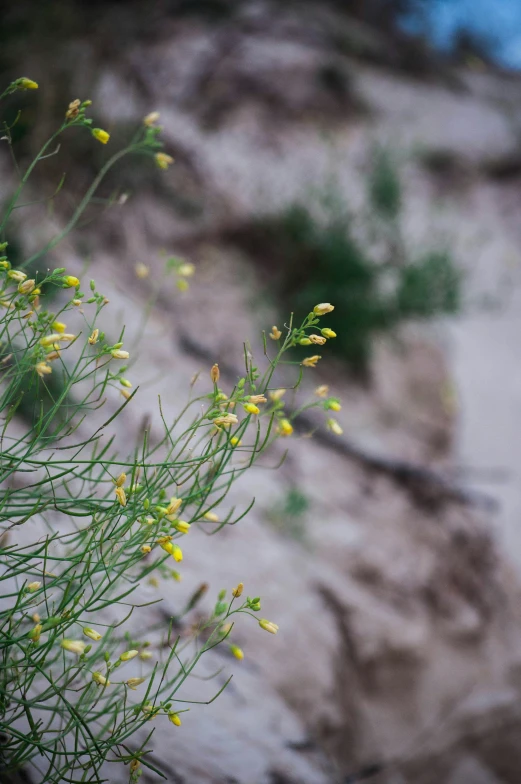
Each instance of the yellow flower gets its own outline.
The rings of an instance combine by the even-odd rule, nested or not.
[[[176,562],[181,562],[183,559],[183,554],[181,548],[177,545],[169,540],[169,537],[164,537],[158,540],[158,542],[162,548],[169,554],[173,557]]]
[[[76,339],[76,335],[75,335],[71,333],[64,333],[59,336],[59,340],[64,342],[68,342],[72,341]]]
[[[241,596],[243,591],[244,585],[241,581],[232,591],[232,595],[236,598],[240,597]]]
[[[244,410],[249,414],[251,414],[256,415],[260,413],[260,409],[255,405],[252,403],[248,403],[244,404]]]
[[[180,292],[186,292],[189,288],[189,284],[185,279],[181,278],[176,281],[176,286]]]
[[[110,138],[110,134],[104,130],[99,128],[94,128],[90,131],[94,137],[103,144],[107,144]]]
[[[180,276],[187,277],[192,277],[195,272],[195,264],[187,262],[182,264],[181,264],[177,270],[177,272]]]
[[[35,369],[38,375],[42,378],[47,375],[52,373],[52,367],[46,362],[43,361],[36,364]]]
[[[41,586],[41,582],[36,581],[29,583],[27,586],[27,590],[30,592],[34,592],[38,590]]]
[[[122,487],[125,483],[127,477],[126,473],[122,472],[118,476],[115,481],[115,485],[118,487]]]
[[[281,338],[282,333],[275,324],[274,327],[273,325],[270,334],[269,332],[269,337],[273,340],[277,340]]]
[[[166,509],[166,515],[175,515],[179,510],[183,503],[183,499],[174,497],[173,496],[170,500],[169,504]]]
[[[33,90],[38,89],[39,85],[34,81],[30,79],[24,77],[17,80],[17,86],[21,89],[26,89]]]
[[[269,392],[269,396],[272,401],[276,402],[280,400],[285,395],[286,391],[286,389],[278,389]]]
[[[219,522],[219,516],[215,513],[211,511],[208,511],[203,515],[204,519],[205,519],[211,522]]]
[[[293,431],[293,427],[288,419],[281,419],[278,426],[278,431],[280,435],[285,437],[292,435]]]
[[[127,390],[123,389],[121,390],[120,391],[121,395],[126,399],[130,399],[131,395]]]
[[[254,404],[263,403],[267,402],[267,401],[266,397],[262,394],[257,394],[259,395],[253,395],[249,396],[248,400],[249,402]]]
[[[40,615],[38,613],[34,613],[31,618],[34,623],[36,624],[40,623],[41,619]]]
[[[230,650],[232,654],[235,658],[239,660],[243,660],[244,658],[244,654],[241,648],[233,644],[230,645]]]
[[[145,555],[151,552],[152,549],[151,546],[147,545],[143,545],[140,549],[141,549],[141,552]]]
[[[236,415],[230,413],[225,415],[217,417],[213,421],[215,425],[222,426],[227,426],[238,423],[238,419]]]
[[[138,650],[128,650],[120,655],[119,659],[124,662],[131,660],[140,654]]]
[[[336,420],[332,418],[327,420],[327,425],[328,429],[336,435],[341,435],[343,434],[343,430],[339,424]]]
[[[180,727],[182,723],[180,718],[178,714],[174,712],[170,712],[168,715],[169,720],[176,726]]]
[[[321,385],[315,389],[315,395],[319,397],[325,397],[329,394],[329,389],[328,385]]]
[[[86,636],[95,641],[99,641],[103,637],[100,633],[89,627],[83,627],[83,632]]]
[[[150,273],[149,267],[142,262],[136,263],[135,270],[136,276],[140,279],[144,279],[148,277]]]
[[[96,671],[92,673],[92,680],[97,684],[103,686],[108,686],[110,685],[110,681],[104,676],[99,672]]]
[[[83,654],[87,644],[82,641],[67,639],[63,639],[61,642],[61,647],[68,651],[79,655]]]
[[[279,628],[278,625],[272,622],[265,619],[260,619],[259,622],[260,627],[265,630],[269,632],[269,633],[276,634]]]
[[[91,334],[88,339],[88,343],[91,345],[95,345],[98,342],[99,338],[99,329],[95,328]]]
[[[315,334],[311,334],[309,337],[311,343],[319,345],[324,345],[326,342],[326,338]]]
[[[128,359],[130,355],[128,351],[119,349],[115,349],[111,351],[111,356],[115,359]]]
[[[126,681],[126,685],[130,688],[134,690],[145,681],[145,678],[136,677],[132,677],[134,678],[131,678]]]
[[[321,328],[321,333],[325,338],[330,339],[335,338],[337,337],[337,333],[336,333],[332,330],[328,328],[323,328],[322,330]]]
[[[122,507],[125,507],[127,503],[127,499],[126,497],[125,490],[121,487],[115,487],[115,492],[117,499]]]
[[[35,287],[35,279],[29,279],[19,284],[18,289],[19,293],[23,295],[31,293]]]
[[[80,281],[76,276],[68,275],[63,277],[63,283],[64,287],[68,288],[77,287],[80,285]]]
[[[329,303],[320,303],[314,307],[313,311],[315,315],[320,316],[326,315],[334,310],[334,306]]]
[[[174,163],[174,159],[168,154],[161,152],[157,152],[154,157],[159,168],[163,170],[167,170],[170,165]]]
[[[212,367],[210,371],[210,377],[213,383],[217,383],[220,377],[220,373],[219,368],[217,363],[212,366]]]
[[[82,305],[82,300],[80,299],[73,299],[72,302],[73,305],[77,307]]]
[[[15,270],[11,270],[7,273],[9,278],[10,278],[16,282],[20,283],[24,282],[27,278],[26,274],[20,271]]]
[[[156,111],[153,111],[145,116],[143,120],[143,124],[148,127],[150,127],[157,123],[160,118],[160,113]]]
[[[235,436],[230,438],[230,442],[233,448],[241,446],[242,442],[238,437]]]
[[[321,358],[319,355],[315,355],[306,358],[302,361],[302,365],[306,367],[315,367],[317,363]]]

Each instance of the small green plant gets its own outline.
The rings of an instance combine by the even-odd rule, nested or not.
[[[101,321],[108,301],[92,280],[86,288],[63,268],[27,273],[45,253],[50,260],[54,248],[75,226],[108,169],[125,155],[144,154],[164,170],[173,160],[161,150],[156,114],[148,116],[130,144],[110,157],[64,228],[44,248],[13,266],[9,253],[9,219],[35,166],[61,134],[74,125],[87,129],[99,143],[109,143],[109,134],[92,126],[86,114],[90,102],[72,101],[62,125],[23,174],[0,222],[0,341],[9,349],[0,362],[1,461],[0,502],[0,578],[3,588],[0,606],[0,772],[3,777],[26,767],[37,784],[107,780],[106,764],[128,764],[130,782],[136,782],[144,767],[159,773],[151,756],[151,719],[160,718],[180,728],[183,714],[194,704],[187,687],[201,657],[217,645],[226,644],[237,661],[245,655],[233,641],[233,625],[240,615],[252,618],[262,630],[275,634],[278,625],[259,616],[262,599],[243,595],[243,584],[218,593],[212,609],[195,623],[185,621],[205,592],[204,583],[166,624],[147,628],[147,606],[134,598],[135,589],[147,582],[178,581],[185,552],[190,557],[192,525],[213,533],[239,522],[248,510],[225,509],[229,488],[275,440],[293,435],[293,421],[303,409],[319,406],[326,412],[337,411],[341,405],[324,388],[291,415],[285,415],[283,390],[272,387],[274,372],[282,366],[299,369],[289,386],[297,388],[306,368],[315,366],[320,358],[314,353],[299,363],[286,357],[294,345],[324,345],[328,328],[320,328],[320,319],[335,309],[327,302],[314,306],[299,327],[274,328],[264,339],[264,369],[258,368],[246,346],[244,373],[228,391],[221,388],[219,366],[213,365],[199,395],[194,394],[195,379],[174,422],[166,422],[159,404],[164,434],[153,442],[146,431],[129,456],[118,454],[115,445],[122,410],[139,404],[139,390],[126,375],[131,349],[124,341],[124,327],[115,342],[106,338]],[[192,265],[172,257],[167,263],[182,281],[193,273]],[[33,400],[30,420],[16,417],[28,388]],[[6,92],[38,88],[30,79],[15,81]],[[131,634],[127,623],[138,614],[141,634]],[[330,431],[341,434],[339,423],[328,417]],[[149,274],[142,266],[137,276]],[[54,310],[46,308],[47,295]]]
[[[276,292],[276,305],[282,309],[283,303],[292,302],[297,310],[308,310],[314,302],[326,298],[328,292],[335,291],[336,308],[329,321],[329,327],[339,336],[331,343],[335,353],[347,362],[352,370],[363,377],[368,373],[374,339],[381,334],[392,332],[405,321],[413,319],[428,319],[437,315],[457,312],[460,306],[461,275],[448,251],[435,249],[415,258],[407,252],[400,225],[403,197],[400,181],[395,166],[387,153],[377,152],[368,184],[369,216],[351,215],[340,198],[326,199],[320,206],[323,214],[318,219],[310,207],[295,203],[281,213],[260,217],[232,236],[232,241],[239,243],[264,265],[269,265],[270,279],[269,292]]]
[[[272,508],[268,511],[267,518],[273,527],[282,535],[302,542],[306,539],[305,522],[305,516],[309,508],[309,501],[306,495],[296,487],[292,487],[281,500],[274,504]]]

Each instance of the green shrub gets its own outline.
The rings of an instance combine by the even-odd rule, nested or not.
[[[32,781],[53,783],[107,780],[105,762],[127,763],[130,782],[136,782],[145,766],[160,775],[151,756],[150,720],[157,717],[179,728],[191,702],[185,689],[203,654],[224,643],[238,661],[244,654],[233,642],[233,624],[240,615],[251,617],[263,630],[276,634],[277,624],[259,617],[261,598],[242,596],[243,584],[218,593],[210,611],[185,621],[205,593],[200,587],[160,630],[147,628],[147,608],[132,596],[138,587],[149,580],[177,581],[185,547],[188,559],[193,540],[189,535],[191,524],[213,533],[238,522],[249,510],[226,510],[226,497],[232,485],[276,439],[293,435],[292,416],[286,415],[281,392],[270,387],[278,365],[300,365],[284,358],[291,346],[320,337],[319,320],[334,309],[325,302],[310,311],[300,326],[272,331],[264,369],[258,368],[246,350],[244,373],[226,393],[219,385],[219,368],[213,365],[199,395],[190,394],[174,422],[163,421],[163,437],[152,443],[146,431],[129,455],[119,455],[113,446],[123,408],[139,405],[139,391],[125,373],[132,346],[125,346],[123,326],[116,342],[107,339],[102,327],[103,311],[110,304],[92,280],[85,290],[79,279],[62,268],[40,272],[38,279],[27,274],[74,228],[106,174],[123,156],[144,155],[164,169],[173,161],[161,149],[155,118],[147,117],[129,145],[113,154],[89,187],[66,226],[39,251],[26,260],[19,254],[15,268],[10,257],[10,219],[37,161],[73,126],[89,131],[97,142],[109,143],[107,132],[91,128],[87,102],[70,105],[63,123],[24,172],[0,219],[0,338],[4,354],[0,363],[1,459],[0,476],[0,778],[27,767]],[[340,407],[322,391],[300,409],[319,406],[326,412]],[[182,278],[192,273],[192,266],[172,257],[167,263]],[[32,80],[20,79],[5,92],[38,89]],[[30,414],[23,422],[16,415],[30,394]],[[304,360],[290,386],[297,387],[303,371],[314,359]],[[82,325],[71,334],[64,320],[71,318]],[[127,661],[139,662],[139,676],[128,672]],[[109,409],[108,399],[117,392],[121,403]],[[131,614],[139,635],[126,628]],[[327,419],[330,430],[341,433],[337,422]],[[92,418],[105,404],[109,410]]]

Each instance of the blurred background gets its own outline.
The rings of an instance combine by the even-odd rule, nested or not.
[[[111,301],[107,333],[126,322],[128,342],[141,348],[131,376],[141,385],[134,409],[125,409],[129,446],[145,420],[158,428],[157,393],[172,415],[183,405],[192,376],[219,361],[223,384],[232,387],[240,371],[245,338],[262,355],[261,330],[286,323],[291,310],[304,315],[319,301],[336,305],[327,323],[338,335],[303,381],[307,392],[324,383],[342,402],[340,438],[302,417],[284,465],[274,470],[283,451],[267,457],[236,491],[236,502],[257,501],[246,521],[214,538],[195,535],[183,565],[183,583],[147,588],[151,597],[164,596],[165,618],[205,579],[214,591],[244,580],[248,594],[263,596],[263,613],[282,629],[275,639],[242,626],[236,635],[247,656],[234,666],[216,650],[207,673],[234,670],[234,681],[217,702],[191,710],[179,732],[157,726],[155,763],[174,784],[519,784],[521,776],[521,622],[519,607],[521,540],[521,7],[517,0],[205,0],[18,2],[1,4],[0,77],[2,86],[23,75],[39,82],[39,92],[17,93],[2,105],[0,120],[11,125],[18,165],[26,166],[75,98],[92,99],[91,117],[111,134],[110,148],[126,141],[150,111],[160,111],[165,149],[177,162],[163,173],[143,159],[125,160],[104,183],[79,230],[44,260],[46,265],[94,279]],[[26,201],[42,201],[14,215],[8,236],[12,260],[25,258],[67,218],[110,151],[75,128],[63,146],[36,168]],[[0,199],[5,200],[16,181],[16,167],[0,139]],[[187,289],[163,269],[172,256],[196,264]],[[209,699],[207,682],[192,683],[197,699]],[[124,781],[126,775],[110,771],[110,781]],[[147,770],[142,782],[160,781]]]

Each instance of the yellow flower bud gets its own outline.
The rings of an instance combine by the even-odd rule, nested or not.
[[[32,90],[38,89],[38,83],[30,79],[24,77],[17,80],[17,85],[19,89]]]
[[[326,338],[315,334],[311,334],[309,337],[311,343],[319,345],[324,345],[326,342]]]
[[[241,648],[236,645],[232,644],[230,646],[230,650],[233,656],[240,661],[244,659],[244,654]]]
[[[260,413],[260,409],[255,405],[252,403],[247,403],[245,404],[244,405],[244,410],[249,414],[256,415]]]
[[[263,403],[267,402],[267,401],[266,397],[262,394],[257,394],[259,395],[253,395],[249,396],[248,401],[249,402],[254,404]]]
[[[110,138],[110,134],[104,130],[99,128],[94,128],[90,131],[94,137],[103,144],[107,144]]]
[[[186,292],[189,288],[189,283],[183,278],[179,278],[176,282],[176,286],[180,292]]]
[[[169,720],[176,726],[180,727],[182,723],[180,718],[178,714],[171,711],[168,715]]]
[[[61,647],[70,652],[80,655],[85,651],[86,645],[83,641],[67,639],[63,639],[61,642]]]
[[[42,629],[42,624],[38,622],[29,633],[28,636],[33,642],[37,642],[39,641]]]
[[[315,355],[306,358],[302,361],[302,365],[306,367],[315,367],[317,363],[321,358],[319,355]]]
[[[94,641],[98,641],[102,639],[102,635],[100,633],[89,627],[84,627],[83,629],[83,633],[88,637]]]
[[[140,549],[141,549],[141,552],[145,555],[151,552],[152,549],[151,546],[147,545],[143,545]]]
[[[178,512],[182,505],[183,501],[181,498],[171,497],[169,504],[166,509],[166,515],[174,515]]]
[[[328,419],[326,424],[327,424],[328,429],[336,435],[341,435],[343,434],[343,430],[339,424],[335,419],[329,418],[331,419]]]
[[[31,293],[35,287],[35,279],[29,279],[19,284],[18,289],[19,293],[23,295]]]
[[[66,275],[63,279],[63,283],[66,288],[78,287],[80,284],[80,280],[75,276],[70,275]]]
[[[131,660],[140,654],[138,650],[130,650],[121,654],[119,658],[122,662],[125,662]]]
[[[243,591],[244,585],[241,581],[232,591],[232,595],[236,598],[240,597],[241,596]]]
[[[117,499],[122,507],[126,507],[127,501],[125,490],[121,487],[115,487],[115,492]]]
[[[225,415],[217,417],[213,420],[214,424],[220,426],[224,426],[226,427],[238,423],[237,415],[229,413]]]
[[[176,520],[172,522],[175,528],[175,529],[181,533],[186,534],[189,532],[191,526],[188,522],[181,520]]]
[[[31,618],[34,623],[36,624],[40,623],[41,619],[40,615],[38,613],[34,613]]]
[[[174,163],[174,159],[168,154],[161,152],[157,152],[154,157],[159,168],[163,170],[167,170],[170,165]]]
[[[259,626],[263,629],[272,634],[276,634],[279,628],[278,625],[265,619],[259,619]]]
[[[328,328],[323,328],[322,330],[321,328],[321,333],[324,337],[328,339],[332,339],[337,337],[337,333],[336,333],[332,330]]]
[[[269,393],[269,399],[275,402],[279,401],[285,395],[286,391],[286,389],[277,389],[279,390],[274,390],[270,392]]]
[[[35,369],[38,375],[42,378],[47,375],[52,373],[52,367],[46,362],[42,361],[35,365]]]
[[[307,337],[306,337],[299,339],[299,344],[303,346],[307,346],[311,345],[312,341]]]
[[[205,519],[211,522],[219,522],[219,516],[215,513],[211,511],[208,511],[203,515],[204,519]]]
[[[36,581],[29,583],[27,586],[27,590],[30,592],[34,592],[38,590],[41,586],[41,582]]]
[[[326,315],[334,310],[334,306],[329,303],[320,303],[314,307],[313,311],[315,315],[320,316]]]
[[[51,328],[57,333],[62,334],[64,333],[66,328],[66,324],[62,322],[58,321],[56,321],[52,323]]]
[[[88,339],[88,343],[91,345],[95,345],[99,340],[99,329],[95,328],[91,334]]]
[[[96,671],[92,673],[92,680],[97,684],[101,686],[108,686],[110,685],[110,681],[104,676],[99,672]]]
[[[230,442],[233,448],[241,446],[242,442],[239,438],[234,436],[230,438]]]
[[[119,474],[120,475],[116,478],[115,483],[116,487],[121,487],[125,484],[127,477],[126,473],[123,472]]]
[[[76,299],[76,298],[72,300],[72,304],[77,307],[82,305],[82,300],[80,299]]]
[[[286,437],[292,435],[293,431],[294,431],[293,427],[288,419],[281,419],[278,425],[278,431],[281,436]]]
[[[136,677],[132,677],[134,678],[131,678],[126,681],[126,685],[130,688],[134,690],[146,680],[145,678]]]
[[[72,341],[76,339],[76,335],[75,335],[71,333],[64,333],[59,336],[59,340],[63,342],[68,342]]]
[[[145,116],[143,120],[143,124],[148,127],[150,127],[156,124],[160,118],[160,113],[156,111],[153,111]]]
[[[341,409],[341,404],[336,400],[331,400],[328,404],[328,409],[333,410],[331,411],[339,412]]]
[[[269,333],[269,337],[273,340],[277,340],[281,338],[282,333],[278,328],[276,325],[272,326],[271,332]]]
[[[21,271],[14,270],[10,270],[8,273],[8,277],[15,281],[16,282],[20,283],[24,282],[27,278],[27,274]]]
[[[185,277],[192,277],[195,272],[195,264],[187,262],[182,264],[181,264],[177,270],[178,275]]]
[[[329,386],[327,385],[321,385],[315,389],[315,395],[319,397],[325,397],[328,395],[329,391]]]
[[[132,388],[132,383],[131,381],[125,378],[120,378],[119,380],[121,385],[124,387],[128,388]]]
[[[217,363],[212,366],[212,367],[210,371],[210,377],[213,383],[217,383],[220,377],[220,372]]]
[[[128,351],[119,349],[115,349],[111,351],[111,356],[115,359],[128,359],[130,355]]]
[[[135,272],[138,279],[144,279],[148,277],[150,273],[149,267],[142,262],[138,262],[135,267]]]
[[[152,653],[148,651],[144,651],[139,654],[139,658],[144,661],[149,660],[151,657],[152,659]]]

